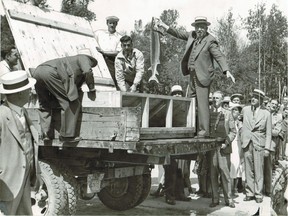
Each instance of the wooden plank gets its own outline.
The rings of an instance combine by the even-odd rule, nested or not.
[[[94,37],[94,33],[93,33],[92,29],[89,29],[83,28],[80,26],[74,25],[70,25],[62,22],[44,18],[38,17],[37,18],[34,16],[33,15],[18,11],[13,10],[9,10],[9,13],[11,18],[25,22],[29,22],[33,24],[45,26],[56,29],[68,31],[70,32],[79,34],[91,37]]]
[[[170,128],[172,127],[173,113],[173,101],[171,98],[168,102],[167,100],[167,104],[166,117],[165,126],[166,128]]]
[[[90,23],[83,18],[46,9],[44,10],[34,6],[9,0],[2,0],[8,22],[11,30],[18,50],[25,70],[29,71],[29,68],[35,68],[40,64],[48,60],[69,56],[77,55],[77,50],[84,48],[88,48],[91,50],[92,56],[96,58],[98,62],[97,66],[93,68],[94,77],[100,77],[112,80],[111,76],[104,59],[101,53],[98,52],[95,45],[97,43],[95,38],[90,35],[88,36],[86,29],[92,30]],[[37,24],[37,20],[45,21],[50,20],[51,23],[60,23],[63,28],[55,28],[52,26]],[[20,20],[17,16],[11,17],[8,11],[12,11],[11,15],[19,14],[30,19],[30,21]],[[116,87],[107,83],[106,89],[112,91],[116,91]],[[102,88],[101,86],[105,85],[105,81],[96,85],[96,89]],[[69,28],[74,25],[74,32],[66,31],[65,28]],[[76,31],[82,31],[87,33],[84,34],[80,34]],[[31,22],[33,16],[35,22]],[[24,16],[22,11],[26,11]]]
[[[142,98],[142,128],[146,128],[149,127],[149,102],[150,98],[148,97],[144,98]]]
[[[141,128],[140,131],[140,140],[151,140],[162,139],[181,138],[194,137],[195,129],[196,128],[178,127],[171,128],[159,127],[153,127],[151,128]]]

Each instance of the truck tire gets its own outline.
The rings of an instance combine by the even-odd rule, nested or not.
[[[60,173],[60,170],[53,164],[47,162],[39,161],[41,170],[41,177],[43,184],[40,190],[36,192],[37,191],[31,191],[31,198],[33,215],[60,215],[65,214],[65,210],[67,203],[67,192],[64,185],[63,178]],[[39,194],[41,195],[39,199]]]
[[[78,183],[69,168],[62,163],[61,162],[57,165],[60,169],[61,175],[63,176],[63,180],[65,187],[67,191],[68,201],[66,208],[66,212],[64,212],[68,215],[75,215],[77,208],[77,204],[79,195],[80,191],[79,193],[80,188]]]
[[[98,194],[98,196],[101,202],[107,207],[114,210],[122,211],[133,208],[139,199],[142,194],[143,188],[143,177],[141,176],[130,176],[132,177],[127,177],[123,178],[113,179],[110,185],[103,188]]]
[[[150,191],[151,187],[151,174],[143,174],[143,183],[142,192],[139,199],[135,204],[134,207],[135,207],[143,202],[147,197]]]

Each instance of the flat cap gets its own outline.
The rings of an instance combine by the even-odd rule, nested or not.
[[[119,20],[119,18],[115,16],[108,16],[107,18],[106,16],[106,21],[111,21],[118,22]]]

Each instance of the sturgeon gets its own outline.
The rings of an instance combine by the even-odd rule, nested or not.
[[[160,64],[160,44],[159,33],[158,31],[154,29],[154,18],[153,16],[151,24],[150,37],[150,63],[151,65],[149,69],[147,69],[152,71],[152,75],[149,79],[148,82],[152,81],[153,80],[159,83],[159,81],[156,75],[159,75],[157,68],[158,64]]]

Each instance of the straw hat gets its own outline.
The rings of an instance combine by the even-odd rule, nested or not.
[[[253,96],[257,98],[261,98],[264,99],[265,98],[265,94],[262,90],[256,89],[254,89],[252,93],[252,97]]]
[[[36,79],[27,77],[29,76],[27,72],[23,70],[18,70],[20,71],[15,71],[7,73],[2,76],[1,75],[0,84],[0,93],[3,94],[11,94],[23,91],[30,88],[35,85],[36,81]]]
[[[241,100],[245,99],[244,98],[243,95],[239,93],[234,93],[236,94],[232,94],[231,97],[231,101],[233,101],[233,99],[237,97]]]
[[[197,16],[199,17],[195,17],[195,20],[191,25],[195,27],[197,24],[206,24],[208,27],[211,23],[207,21],[207,17],[201,16]]]

